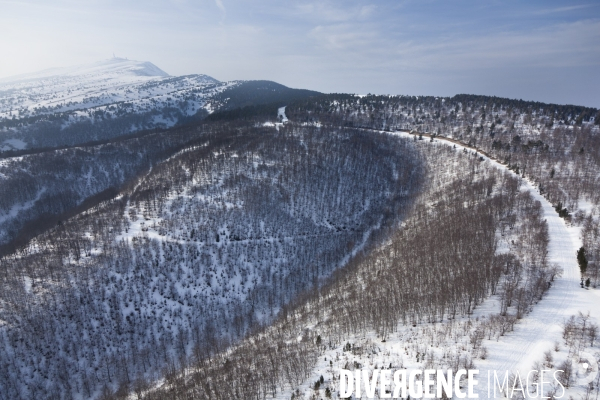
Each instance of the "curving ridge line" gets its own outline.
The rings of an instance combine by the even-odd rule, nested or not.
[[[592,313],[592,317],[600,318],[599,293],[595,290],[585,290],[580,288],[580,275],[576,258],[576,252],[580,245],[580,241],[577,228],[567,227],[564,220],[558,216],[552,205],[539,192],[531,181],[521,178],[525,187],[542,206],[549,230],[548,260],[549,264],[558,264],[563,270],[562,277],[556,278],[554,283],[542,300],[534,306],[533,311],[518,322],[513,331],[506,335],[499,341],[485,339],[484,344],[488,350],[488,359],[476,361],[479,372],[479,384],[476,388],[480,398],[488,398],[488,371],[492,377],[495,370],[501,380],[506,371],[519,371],[523,379],[531,369],[534,362],[541,360],[545,351],[553,349],[555,341],[562,344],[562,325],[565,320],[579,311]],[[518,176],[503,163],[476,148],[464,144],[454,139],[441,136],[434,136],[435,142],[454,145],[476,152],[494,166]],[[410,138],[416,134],[400,130],[391,134]],[[432,138],[427,134],[421,134],[425,137]]]

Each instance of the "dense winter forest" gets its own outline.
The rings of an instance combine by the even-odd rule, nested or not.
[[[0,206],[0,399],[31,398],[107,398],[189,399],[337,398],[336,371],[340,368],[383,367],[470,368],[488,356],[484,340],[500,340],[545,297],[562,268],[548,262],[548,227],[541,204],[522,184],[527,178],[568,223],[581,228],[583,247],[577,255],[584,287],[597,288],[600,265],[600,117],[598,110],[478,96],[433,97],[328,95],[271,93],[270,86],[260,82],[252,86],[235,86],[234,100],[220,112],[187,121],[185,126],[56,150],[39,150],[0,161]],[[583,314],[564,324],[565,352],[596,346],[593,321]],[[449,137],[466,146],[437,145],[435,137]],[[289,122],[279,123],[277,110],[283,103]],[[481,155],[489,156],[509,166],[500,170]],[[410,139],[393,134],[395,130],[413,131]],[[225,105],[225,93],[214,96],[214,101]]]
[[[372,242],[372,237],[390,227],[409,205],[421,179],[421,169],[409,142],[355,130],[322,129],[289,125],[279,129],[205,125],[204,142],[184,149],[151,169],[146,175],[117,196],[59,224],[2,259],[0,382],[4,398],[79,396],[88,397],[136,380],[156,380],[167,366],[180,368],[193,359],[203,359],[272,319],[278,311],[300,293],[316,285],[345,263],[346,259]]]
[[[131,181],[155,164],[203,137],[202,132],[195,128],[182,128],[148,134],[109,143],[54,150],[0,160],[0,181],[3,186],[11,189],[0,191],[0,244],[5,245],[5,252],[25,244],[33,235],[38,234],[78,211],[106,199],[114,197],[123,184]]]
[[[474,147],[507,164],[511,169],[534,182],[549,201],[568,219],[584,227],[584,244],[588,261],[585,277],[595,287],[600,284],[600,223],[598,219],[600,200],[600,110],[579,106],[548,104],[485,96],[459,95],[450,98],[405,96],[360,96],[331,94],[314,100],[298,101],[287,108],[287,115],[294,120],[391,131],[400,129],[456,139],[463,143]]]
[[[400,338],[407,351],[405,358],[389,355],[381,366],[402,367],[399,362],[422,361],[425,368],[472,368],[476,359],[486,355],[481,343],[484,338],[503,336],[544,296],[549,284],[561,271],[546,263],[547,230],[539,204],[526,192],[521,192],[518,178],[491,168],[470,152],[418,142],[414,147],[427,170],[423,187],[408,216],[380,248],[355,256],[346,268],[335,273],[325,286],[308,293],[282,314],[273,325],[228,351],[192,364],[186,373],[173,374],[166,379],[170,383],[146,396],[151,399],[197,398],[203,399],[260,398],[290,398],[310,391],[315,399],[334,396],[337,388],[335,377],[339,368],[356,368],[352,355],[366,357],[381,352],[373,342],[364,339],[366,333],[374,331],[378,344]],[[501,298],[501,308],[481,321],[464,321],[459,317],[468,315],[491,294]],[[302,386],[324,359],[325,379]],[[445,352],[437,357],[432,345]],[[358,344],[352,339],[362,338]]]

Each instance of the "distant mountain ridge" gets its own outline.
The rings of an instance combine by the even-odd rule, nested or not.
[[[144,130],[169,128],[173,126],[200,120],[217,110],[236,108],[242,106],[309,97],[320,93],[293,89],[268,81],[243,81],[221,82],[207,75],[197,74],[182,76],[172,76],[152,63],[116,58],[112,58],[101,62],[73,67],[53,69],[1,79],[0,84],[0,152],[43,147],[54,147],[108,139]]]
[[[83,75],[98,73],[100,72],[106,74],[111,72],[117,74],[124,74],[129,73],[140,76],[156,76],[165,77],[170,75],[152,63],[129,60],[125,58],[114,57],[114,58],[104,60],[90,64],[86,64],[70,67],[66,67],[52,68],[30,73],[21,74],[4,78],[0,78],[0,84],[21,82],[25,82],[30,80],[49,79],[56,77]]]

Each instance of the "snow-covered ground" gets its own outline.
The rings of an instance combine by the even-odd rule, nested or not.
[[[125,353],[130,349],[146,346],[149,357],[158,357],[158,344],[148,342],[154,338],[165,341],[165,355],[192,351],[194,342],[211,350],[208,334],[236,341],[254,324],[274,318],[278,310],[314,281],[326,278],[348,261],[347,254],[360,251],[378,228],[387,222],[382,206],[390,204],[396,209],[411,201],[407,195],[416,183],[411,179],[418,163],[410,152],[390,137],[372,138],[361,132],[322,133],[318,130],[291,126],[289,135],[281,137],[273,130],[259,129],[265,148],[241,140],[207,147],[210,142],[185,148],[164,161],[156,164],[114,203],[109,201],[78,215],[87,221],[108,220],[103,235],[86,222],[70,218],[61,224],[62,229],[83,244],[71,255],[57,251],[55,260],[44,259],[44,263],[71,269],[75,265],[98,274],[84,282],[75,277],[65,281],[65,293],[77,293],[82,289],[95,298],[86,304],[97,304],[98,316],[87,310],[78,302],[66,300],[59,305],[76,310],[82,321],[52,315],[53,311],[46,311],[39,316],[71,327],[38,331],[44,338],[22,332],[31,338],[21,350],[15,350],[4,340],[7,329],[26,331],[27,327],[0,326],[0,359],[6,359],[6,351],[21,351],[12,377],[0,376],[0,392],[7,382],[27,382],[33,370],[31,356],[43,352],[41,343],[86,342],[78,348],[96,348],[94,357],[63,355],[74,359],[79,371],[95,368],[96,358]],[[48,304],[42,297],[59,285],[42,288],[40,277],[26,271],[21,281],[14,281],[15,288],[42,309]],[[65,242],[50,231],[31,240],[29,257],[39,257],[45,245],[37,245],[42,241],[58,245]],[[158,374],[150,375],[149,363],[136,365],[132,357],[126,374],[145,374],[153,381]],[[50,386],[61,383],[52,374],[70,367],[44,365],[36,370],[45,372]],[[14,308],[0,296],[0,319],[7,322]],[[206,336],[191,339],[178,350],[174,346],[181,332]],[[82,167],[79,186],[93,186],[94,174]],[[110,331],[113,320],[128,324],[127,339],[118,336],[126,331]],[[353,145],[355,136],[369,144],[366,151]],[[75,398],[92,398],[81,389],[73,389]],[[19,256],[15,256],[13,266],[32,264]],[[156,197],[146,195],[158,185],[164,190]],[[87,378],[73,370],[70,382]],[[124,207],[115,211],[102,208],[118,203]],[[156,371],[162,371],[164,360],[156,360]],[[115,256],[113,265],[105,264],[104,259]],[[74,149],[58,150],[67,157]],[[108,306],[108,292],[116,300]],[[107,249],[111,246],[122,249],[118,253]]]
[[[508,370],[511,375],[518,371],[525,386],[528,373],[534,369],[558,369],[561,362],[567,359],[567,350],[564,345],[563,330],[564,323],[572,316],[589,313],[591,322],[597,324],[600,320],[600,291],[580,288],[580,275],[575,253],[582,244],[579,236],[580,228],[569,225],[559,217],[553,207],[530,181],[523,179],[521,190],[530,192],[533,197],[541,203],[549,230],[548,265],[558,265],[563,271],[562,276],[555,279],[550,289],[529,314],[516,322],[514,330],[506,332],[497,339],[484,339],[481,345],[487,349],[487,355],[473,360],[479,372],[475,393],[482,399],[493,398],[493,381],[488,385],[488,371],[493,380],[495,371],[501,381]],[[406,326],[401,328],[395,336],[383,341],[373,332],[349,338],[348,342],[360,349],[358,354],[339,347],[327,349],[322,353],[309,378],[298,389],[295,399],[311,399],[322,398],[325,393],[323,387],[333,388],[332,397],[339,398],[339,368],[356,368],[368,370],[378,369],[424,369],[430,355],[446,359],[444,363],[450,365],[455,356],[457,364],[460,359],[460,350],[468,346],[470,334],[477,325],[499,311],[499,296],[492,296],[477,308],[473,315],[439,324],[427,324],[415,327]],[[574,383],[562,393],[558,388],[557,398],[585,398],[585,387],[580,378],[591,375],[581,368],[588,359],[575,365]],[[474,153],[474,149],[437,137],[432,144],[427,137],[427,145],[449,145]],[[496,168],[512,173],[506,165],[479,153],[489,167]],[[547,351],[553,358],[553,367],[541,366]],[[314,390],[314,384],[323,375],[325,383],[319,391]],[[288,400],[292,394],[291,390],[285,390],[276,397]],[[414,138],[405,132],[392,132],[397,136]],[[544,390],[547,397],[550,384],[546,385]],[[518,398],[521,393],[517,390],[512,398]],[[496,398],[504,398],[499,389]],[[598,359],[598,354],[587,352]],[[316,326],[306,328],[319,330]]]
[[[552,205],[540,194],[538,189],[527,179],[523,179],[523,190],[529,190],[532,196],[542,204],[549,230],[548,263],[559,265],[563,270],[563,275],[555,281],[545,297],[535,306],[534,310],[516,324],[514,331],[506,335],[499,341],[484,341],[490,355],[484,360],[480,360],[476,363],[482,377],[487,377],[488,371],[523,371],[522,376],[526,376],[527,372],[532,369],[533,363],[540,360],[545,352],[554,348],[555,343],[562,343],[562,332],[563,324],[570,316],[588,312],[593,320],[600,321],[600,292],[596,290],[589,290],[580,288],[580,274],[576,258],[576,252],[581,246],[578,227],[570,226],[557,214]],[[482,155],[494,167],[508,171],[506,165]],[[434,142],[461,147],[465,147],[438,137]],[[487,385],[480,386],[480,398],[487,398]],[[405,137],[413,135],[397,132],[400,136]]]
[[[184,77],[172,77],[151,63],[114,58],[92,64],[75,67],[52,69],[35,73],[0,79],[0,118],[21,118],[32,115],[41,115],[85,109],[125,101],[136,101],[153,98],[159,102],[163,96],[173,96],[176,92],[220,83],[207,75],[195,75]]]
[[[285,111],[286,107],[284,106],[285,107],[280,107],[278,110],[278,118],[282,123],[284,122],[288,122],[288,119],[285,113]]]
[[[0,150],[13,150],[11,149],[20,150],[24,149],[27,147],[27,143],[19,139],[13,139],[8,139],[4,141],[4,142],[0,144]]]
[[[206,75],[170,76],[152,63],[115,58],[77,67],[52,69],[35,73],[0,79],[0,150],[21,149],[35,141],[25,135],[37,125],[50,122],[60,123],[61,130],[76,123],[94,123],[113,119],[128,118],[133,125],[130,131],[173,126],[179,117],[194,116],[201,108],[210,114],[216,105],[209,102],[211,98],[237,82],[220,82]],[[143,123],[130,117],[136,115],[147,115]]]

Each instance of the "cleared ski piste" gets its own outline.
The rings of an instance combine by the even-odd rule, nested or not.
[[[533,197],[541,203],[548,226],[549,238],[548,253],[548,264],[558,264],[563,270],[562,276],[557,278],[542,300],[534,306],[533,311],[517,322],[513,331],[508,333],[499,341],[485,339],[484,344],[488,350],[487,360],[476,360],[476,367],[480,370],[479,398],[488,398],[487,387],[488,370],[492,375],[495,370],[499,376],[507,370],[513,372],[519,370],[523,379],[532,368],[534,362],[542,360],[544,353],[549,350],[554,351],[555,343],[559,342],[559,347],[564,347],[562,335],[564,322],[571,316],[579,313],[589,314],[596,324],[600,319],[600,292],[596,289],[581,289],[580,284],[580,274],[575,252],[581,247],[580,228],[567,225],[563,219],[559,217],[554,208],[540,193],[533,183],[522,177],[522,190],[529,190]],[[451,145],[472,152],[477,150],[437,136],[430,145]],[[475,310],[473,317],[484,314],[485,310],[490,308],[498,310],[497,301],[492,298],[480,308]],[[478,153],[485,161],[494,167],[513,173],[507,166],[479,152]],[[574,387],[569,389],[563,398],[583,394],[583,388]],[[399,137],[414,138],[414,135],[404,132],[392,132]],[[557,365],[559,359],[557,355],[553,364]]]

